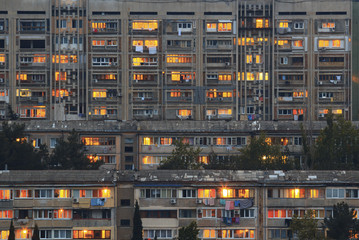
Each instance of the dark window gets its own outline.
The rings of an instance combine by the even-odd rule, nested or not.
[[[134,143],[134,139],[132,138],[125,138],[125,144],[133,144]]]
[[[158,13],[156,12],[130,12],[130,15],[158,15]]]
[[[204,12],[204,15],[232,15],[232,12]]]
[[[144,218],[177,218],[177,211],[175,210],[142,210],[144,211],[140,211],[141,217]]]
[[[182,218],[196,218],[196,210],[192,209],[180,209],[179,212],[179,217]]]
[[[91,13],[94,15],[120,15],[120,12],[117,11],[109,12],[110,11],[102,12],[95,11]]]
[[[45,48],[45,40],[20,40],[20,48]]]
[[[195,13],[193,12],[167,12],[167,15],[195,15]]]
[[[130,206],[131,201],[129,200],[131,199],[121,199],[121,206]]]
[[[125,147],[125,152],[133,152],[133,147]]]
[[[4,48],[5,46],[5,41],[4,40],[0,40],[0,48]]]
[[[125,165],[125,170],[133,170],[134,168],[134,167],[131,163],[130,165],[128,164]]]
[[[46,14],[46,12],[44,11],[17,11],[17,14]]]
[[[121,219],[120,221],[120,225],[123,226],[130,226],[130,220],[128,219]]]
[[[334,11],[336,12],[316,12],[316,15],[345,15],[348,13],[344,11],[345,12],[338,11]]]
[[[279,12],[278,15],[307,15],[307,13],[305,12]]]

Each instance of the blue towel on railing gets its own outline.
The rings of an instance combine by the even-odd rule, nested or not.
[[[102,199],[98,198],[95,198],[91,199],[91,206],[104,206],[104,202],[106,202]]]

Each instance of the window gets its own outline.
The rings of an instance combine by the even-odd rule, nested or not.
[[[71,237],[71,230],[53,230],[53,238],[56,239],[70,239]]]
[[[324,22],[326,23],[322,23],[321,27],[324,29],[331,28],[335,28],[335,23],[333,22]]]
[[[289,22],[287,21],[280,21],[279,24],[279,28],[288,28],[289,26]]]
[[[157,57],[136,57],[132,58],[132,66],[157,66],[158,64]]]
[[[196,198],[196,190],[192,189],[184,189],[180,191],[182,195],[179,197],[186,198]]]
[[[178,116],[183,117],[187,117],[187,118],[192,115],[192,110],[188,110],[182,109],[180,110],[178,110]]]
[[[51,210],[34,210],[34,219],[52,219],[53,217],[53,211]]]
[[[319,40],[318,44],[319,48],[343,48],[344,46],[344,40],[336,39],[334,40]]]
[[[294,29],[304,29],[304,22],[295,22],[294,25]]]
[[[179,218],[194,218],[198,217],[196,215],[196,210],[194,209],[179,209]]]
[[[71,219],[72,217],[72,210],[68,210],[61,209],[57,210],[53,210],[53,218],[56,219]]]
[[[93,190],[93,192],[92,196],[95,198],[110,198],[111,196],[111,190],[106,188],[104,189],[97,189]]]
[[[146,239],[154,239],[156,236],[159,239],[172,239],[172,230],[166,230],[162,229],[160,230],[144,230],[143,232],[145,240]]]
[[[278,115],[292,115],[292,110],[290,109],[279,109],[278,111]]]
[[[232,75],[230,74],[218,74],[218,81],[231,81],[232,79]]]
[[[39,230],[39,233],[40,239],[51,239],[52,237],[52,230]]]
[[[120,225],[123,226],[130,226],[130,220],[128,219],[121,219],[120,221]]]
[[[92,46],[105,46],[105,40],[92,40]]]
[[[293,42],[292,40],[292,45],[293,47],[302,48],[303,46],[303,40],[294,40]]]
[[[336,188],[329,188],[327,189],[326,190],[326,198],[344,198],[345,196],[344,192],[346,191],[344,189]]]
[[[161,163],[161,162],[166,160],[168,158],[164,156],[145,156],[143,157],[142,158],[142,163],[145,164],[156,164],[156,165]]]
[[[72,28],[78,28],[76,27],[81,28],[82,28],[82,24],[83,24],[82,20],[76,21],[78,20],[72,20]]]
[[[290,230],[284,229],[270,229],[269,232],[269,238],[272,239],[289,239],[287,238],[291,239],[292,238],[292,234]]]
[[[359,198],[358,189],[346,189],[346,198],[357,198],[355,199]]]
[[[283,64],[288,64],[288,58],[286,57],[280,57],[280,64],[285,65]]]
[[[149,21],[136,21],[132,22],[132,29],[135,30],[149,30],[147,31],[157,30],[158,28],[158,21],[156,20],[151,20]]]
[[[192,31],[192,23],[178,23],[177,26],[178,31],[181,32],[179,31],[184,32],[188,32]]]
[[[105,89],[93,89],[93,98],[106,98],[107,96],[107,90]]]
[[[254,193],[255,193],[253,189],[238,189],[238,198],[250,198],[254,197]]]
[[[202,230],[202,238],[216,238],[216,230],[207,229],[203,229],[205,230]]]
[[[232,30],[232,23],[226,22],[228,23],[218,23],[218,32],[231,32]]]
[[[55,189],[54,192],[54,197],[57,198],[70,198],[71,196],[71,191],[68,189]]]
[[[255,63],[258,64],[262,63],[262,55],[257,55],[259,54],[255,55]]]
[[[198,198],[216,198],[216,190],[214,189],[198,189]]]
[[[50,148],[55,148],[57,144],[58,138],[50,138]]]
[[[294,137],[294,145],[302,145],[303,143],[302,137]]]
[[[40,148],[40,147],[42,143],[42,139],[40,138],[35,138],[37,139],[33,139],[32,142],[32,146],[35,148]]]
[[[15,198],[32,198],[32,190],[22,189],[20,190],[15,190]]]
[[[15,232],[15,238],[18,239],[27,239],[31,238],[31,231],[27,229],[16,229]]]
[[[65,72],[55,72],[55,80],[58,81],[66,81],[67,77],[67,73]]]
[[[56,23],[57,28],[67,28],[67,20],[57,20]]]
[[[0,219],[12,219],[13,217],[13,210],[0,210]]]
[[[255,210],[253,209],[240,209],[240,217],[243,218],[254,218],[255,216]]]
[[[77,55],[73,55],[67,56],[69,55],[54,55],[52,58],[52,63],[65,63],[72,62],[77,63]]]
[[[216,218],[216,209],[202,209],[202,218]]]
[[[252,56],[253,55],[246,55],[246,63],[248,64],[252,64],[253,61]]]
[[[0,200],[8,200],[12,198],[12,192],[11,190],[1,189],[0,190]]]
[[[176,189],[141,189],[140,192],[140,198],[175,198],[177,197],[177,193]]]
[[[215,23],[207,23],[206,27],[206,31],[209,32],[216,32],[217,30],[217,24]]]
[[[264,27],[263,20],[264,19],[260,19],[258,18],[255,20],[256,28],[263,28]]]
[[[92,66],[116,66],[117,64],[117,58],[115,57],[93,57],[92,60]]]
[[[115,145],[116,143],[116,138],[114,137],[82,137],[81,141],[86,145],[89,146],[109,145]]]
[[[219,194],[220,198],[234,198],[235,196],[235,189],[227,188],[223,188],[219,190]]]
[[[232,115],[232,109],[218,109],[218,115],[224,117],[222,116],[227,116]]]
[[[179,54],[170,54],[168,55],[167,56],[167,63],[192,63],[192,57],[191,55],[181,54],[183,55]]]
[[[110,239],[111,237],[111,231],[109,230],[73,230],[73,238],[76,239]]]

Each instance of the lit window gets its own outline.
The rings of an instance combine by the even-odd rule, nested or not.
[[[300,189],[297,188],[293,189],[288,189],[288,198],[305,198],[305,189]]]
[[[56,97],[65,97],[69,96],[69,94],[68,90],[64,89],[57,89],[56,92]],[[52,96],[55,96],[55,90],[52,90]]]
[[[281,21],[280,23],[279,21],[279,28],[288,28],[289,26],[289,25],[287,21],[283,22],[285,21]]]
[[[132,42],[132,46],[143,46],[143,40],[133,40]]]
[[[209,229],[205,229],[201,231],[203,231],[203,238],[216,238],[216,230]]]
[[[11,190],[0,190],[0,200],[6,200],[11,199]]]
[[[294,48],[295,47],[303,47],[303,40],[296,40],[292,42]]]
[[[107,96],[107,90],[105,89],[94,89],[93,92],[93,98],[106,98]]]
[[[97,107],[99,108],[94,108],[93,111],[93,115],[100,115],[102,116],[107,114],[107,110],[106,107]]]
[[[232,30],[232,23],[218,23],[218,32],[231,32]]]
[[[198,198],[216,198],[216,190],[214,189],[198,189]]]
[[[31,238],[31,231],[29,231],[29,230],[25,228],[26,229],[16,229],[15,232],[15,238],[18,239],[26,239]]]
[[[56,219],[71,219],[72,217],[72,210],[57,209],[59,210],[54,210],[53,213],[53,218]]]
[[[221,198],[231,198],[235,197],[235,190],[233,189],[226,188],[222,188],[220,192],[221,194]]]
[[[157,30],[158,28],[158,22],[155,20],[151,20],[149,21],[134,21],[132,24],[132,29],[135,30],[149,30],[147,31]]]
[[[247,198],[251,197],[250,194],[250,190],[248,189],[239,189],[238,192],[238,198]]]
[[[327,22],[329,23],[322,23],[322,28],[335,28],[335,23],[331,22]]]
[[[319,196],[319,190],[317,189],[310,189],[310,198],[318,198]]]
[[[106,188],[102,189],[97,189],[93,190],[93,192],[92,196],[96,198],[110,198],[111,196],[111,190]]]
[[[44,118],[46,115],[46,111],[45,106],[35,106],[31,108],[27,108],[25,107],[20,109],[20,117],[23,118]]]
[[[230,74],[219,74],[218,76],[218,80],[221,81],[231,81],[232,79],[232,75]]]
[[[208,156],[200,156],[199,158],[199,162],[204,164],[208,164]]]
[[[5,240],[7,240],[9,236],[9,232],[11,231],[8,230],[1,230],[0,233],[0,239]]]
[[[92,28],[94,31],[102,29],[105,29],[106,27],[106,23],[104,22],[92,22]]]
[[[262,55],[256,55],[256,63],[258,64],[262,63]]]
[[[232,115],[232,109],[218,109],[218,115]]]
[[[61,80],[59,81],[66,81],[67,77],[67,73],[65,72],[55,72],[55,80],[57,81]]]
[[[332,40],[332,47],[340,48],[341,46],[341,41],[339,40]]]
[[[278,45],[281,46],[288,45],[289,43],[289,41],[287,40],[278,40]]]
[[[30,89],[17,89],[16,94],[16,96],[25,97],[31,97],[32,94]]]
[[[184,110],[182,109],[178,111],[178,115],[184,117],[188,117],[192,115],[192,110]]]
[[[153,139],[152,137],[144,137],[143,140],[143,145],[153,145],[154,144]]]
[[[251,64],[252,62],[252,55],[246,55],[246,62],[247,64]]]
[[[55,189],[54,192],[54,197],[57,198],[70,198],[71,196],[71,191],[67,189]]]
[[[105,46],[105,40],[92,40],[92,46]]]
[[[216,32],[217,30],[217,24],[215,23],[207,23],[206,28],[208,33],[209,32]]]
[[[77,63],[77,56],[75,55],[70,55],[70,59],[68,55],[54,55],[52,58],[52,62],[55,63],[68,63],[69,61],[72,62]]]
[[[35,55],[33,59],[33,63],[45,63],[46,61],[46,57],[44,56],[37,56]]]
[[[178,90],[171,90],[170,95],[170,97],[180,97],[181,96],[181,92]]]
[[[20,80],[23,81],[24,81],[28,80],[27,75],[28,74],[21,74],[17,74],[17,80],[19,80],[19,75],[20,75]]]
[[[329,40],[319,40],[319,47],[322,47],[320,48],[325,47],[329,47]]]
[[[167,55],[167,63],[192,63],[192,57],[189,55],[182,55],[174,54],[172,55]]]
[[[256,28],[263,28],[263,26],[264,28],[263,19],[261,19],[257,18],[256,21]]]
[[[0,63],[5,63],[5,55],[4,54],[0,54]]]
[[[145,46],[149,48],[152,47],[157,47],[158,45],[158,41],[156,40],[145,40]]]

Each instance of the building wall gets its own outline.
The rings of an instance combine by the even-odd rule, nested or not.
[[[38,3],[31,1],[15,1],[11,4],[3,4],[0,10],[0,26],[0,49],[3,53],[3,61],[0,57],[0,102],[0,115],[6,116],[8,104],[24,119],[77,120],[179,120],[322,120],[329,108],[351,120],[351,1],[329,1],[323,2],[311,1],[303,3],[293,2],[259,1],[242,2],[233,0],[220,2],[198,1],[187,3],[168,1],[162,3],[160,8],[150,1],[133,2],[119,1],[51,0]]]

